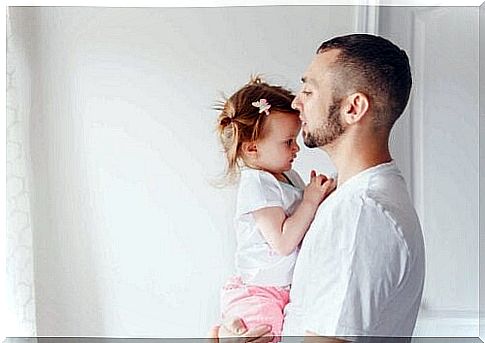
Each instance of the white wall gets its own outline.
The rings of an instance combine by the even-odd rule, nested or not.
[[[15,30],[16,34],[12,34],[12,29],[7,19],[7,73],[6,130],[6,184],[7,194],[5,198],[7,219],[6,224],[6,259],[5,280],[7,305],[2,307],[8,315],[2,322],[4,328],[9,328],[9,334],[13,336],[35,336],[36,332],[35,307],[35,289],[33,267],[33,249],[30,202],[31,177],[29,159],[29,134],[28,130],[30,114],[30,61],[26,55],[25,38]]]
[[[414,88],[407,116],[400,123],[395,137],[404,143],[398,145],[402,157],[409,162],[407,170],[417,210],[423,227],[427,259],[427,272],[422,309],[415,334],[448,336],[478,336],[479,266],[478,186],[479,182],[478,115],[479,109],[478,76],[479,62],[478,7],[460,7],[450,8],[382,7],[380,11],[380,33],[409,51],[414,75]]]
[[[30,148],[33,177],[32,216],[37,322],[37,334],[48,336],[160,336],[173,337],[204,336],[218,314],[218,288],[232,270],[234,239],[231,229],[234,189],[217,189],[210,184],[223,170],[223,160],[213,128],[217,114],[210,108],[221,92],[230,93],[247,81],[251,73],[262,72],[272,81],[297,89],[299,78],[322,40],[354,30],[355,7],[286,7],[175,9],[149,8],[10,8],[14,33],[23,37],[31,67]],[[322,153],[303,151],[295,167],[306,175],[310,168],[332,171],[328,161]]]
[[[33,179],[32,214],[37,335],[62,336],[160,336],[171,337],[204,336],[217,317],[218,288],[232,270],[234,243],[231,225],[235,189],[217,189],[210,184],[223,171],[223,160],[213,127],[217,114],[210,108],[221,92],[231,93],[248,80],[250,73],[263,72],[270,80],[297,89],[299,78],[322,40],[354,31],[356,7],[291,7],[177,9],[143,8],[11,8],[12,31],[22,38],[30,67],[31,95],[29,137]],[[421,21],[427,25],[424,50],[416,49],[415,8],[380,8],[380,32],[407,50],[414,68],[424,72],[416,80],[412,103],[392,134],[392,150],[416,197],[423,224],[428,259],[424,309],[416,333],[424,335],[475,335],[473,320],[477,310],[478,293],[477,142],[477,12],[474,8],[449,9],[436,13],[421,12]],[[305,177],[311,167],[330,173],[333,169],[322,152],[303,149],[295,166]],[[425,115],[427,127],[425,140],[416,140],[416,115]],[[417,175],[416,152],[421,151],[427,159]],[[422,107],[417,107],[416,94],[424,94]]]

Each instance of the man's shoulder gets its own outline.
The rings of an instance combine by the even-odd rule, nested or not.
[[[361,186],[335,195],[334,197],[330,196],[324,201],[317,212],[315,220],[323,225],[329,224],[333,227],[344,227],[350,232],[356,234],[365,230],[376,231],[375,226],[378,224],[380,228],[385,227],[390,230],[395,231],[398,235],[402,235],[401,231],[420,230],[419,220],[413,205],[407,193],[386,192],[386,188]]]
[[[353,232],[361,231],[366,228],[373,230],[372,223],[379,221],[381,226],[389,227],[393,230],[420,230],[419,221],[410,197],[403,177],[394,164],[388,164],[366,172],[346,182],[326,199],[320,207],[316,215],[316,221],[334,226],[354,228]],[[369,225],[362,224],[367,222]]]
[[[387,163],[376,169],[375,173],[371,173],[367,179],[357,187],[354,196],[360,198],[363,209],[370,209],[383,214],[397,226],[410,224],[414,225],[417,218],[415,209],[410,196],[408,190],[405,180],[395,163]]]

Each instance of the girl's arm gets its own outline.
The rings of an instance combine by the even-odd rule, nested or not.
[[[256,224],[264,237],[273,249],[279,254],[284,256],[288,255],[298,246],[309,227],[312,221],[320,203],[335,189],[336,183],[333,179],[328,179],[323,175],[316,176],[316,173],[312,170],[310,182],[305,189],[302,201],[292,215],[287,218],[282,207],[270,207],[261,209],[253,212]]]

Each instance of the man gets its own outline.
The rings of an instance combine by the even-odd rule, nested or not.
[[[365,34],[355,34],[335,38],[323,43],[302,78],[303,85],[292,106],[300,112],[304,142],[310,148],[318,147],[326,151],[335,165],[338,173],[338,188],[321,205],[303,241],[294,273],[289,303],[285,309],[283,336],[332,336],[318,341],[338,342],[348,340],[350,336],[411,336],[414,328],[423,290],[425,267],[424,245],[420,224],[408,194],[405,182],[390,154],[388,144],[391,129],[406,107],[412,83],[408,58],[404,52],[384,38]],[[223,325],[219,331],[220,336],[245,332],[243,324],[237,319]],[[264,341],[262,335],[268,332],[267,328],[259,327],[245,333],[246,336],[256,336],[259,343]]]

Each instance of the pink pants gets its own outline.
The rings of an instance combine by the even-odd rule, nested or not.
[[[233,317],[238,317],[242,319],[248,329],[263,324],[268,324],[272,326],[272,335],[277,336],[281,335],[283,320],[283,309],[289,301],[289,287],[275,287],[265,286],[245,285],[242,281],[240,277],[235,276],[230,278],[222,289],[221,300],[221,307],[222,319]]]

